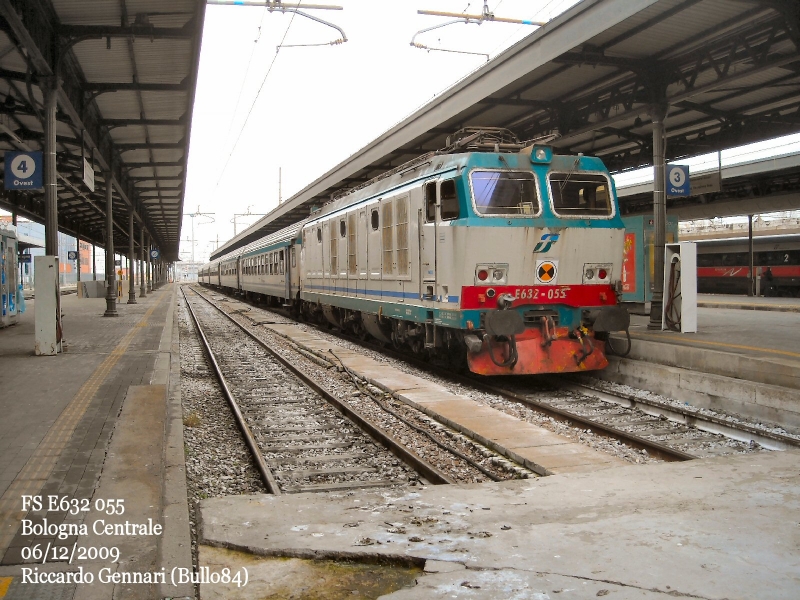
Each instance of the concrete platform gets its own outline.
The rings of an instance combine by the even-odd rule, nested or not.
[[[698,306],[705,308],[723,308],[747,310],[775,311],[780,312],[800,312],[800,298],[768,297],[759,296],[757,297],[750,297],[742,295],[718,294],[698,294]]]
[[[243,550],[257,555],[344,560],[394,560],[406,565],[411,559],[425,565],[426,574],[417,578],[417,585],[382,597],[394,600],[429,598],[514,599],[595,598],[747,598],[796,599],[800,588],[800,477],[798,452],[776,452],[757,455],[606,469],[591,473],[560,475],[533,480],[462,486],[432,486],[412,492],[371,490],[340,494],[212,498],[201,503],[203,545]],[[234,554],[201,547],[201,566],[238,568],[244,562]],[[257,598],[246,589],[203,583],[202,598]]]
[[[158,585],[99,585],[97,572],[154,571],[168,565],[191,566],[188,510],[185,489],[178,363],[172,364],[178,352],[177,328],[173,326],[176,287],[167,285],[132,305],[118,304],[119,318],[103,318],[105,300],[64,296],[61,301],[66,352],[54,357],[33,356],[35,299],[28,302],[18,325],[0,331],[0,376],[4,390],[0,398],[0,522],[0,598],[148,598],[191,595],[191,586],[161,590]],[[148,524],[150,519],[164,529],[160,535],[111,535],[98,535],[92,526],[99,521],[111,526],[118,523]],[[70,583],[25,583],[22,570],[35,568],[42,573],[54,573],[53,578],[62,580],[67,572],[93,572],[93,585]],[[119,548],[119,560],[94,554],[102,548]],[[23,504],[23,496],[42,497],[42,506]],[[95,503],[114,500],[113,509]],[[27,531],[22,525],[23,518],[31,524]],[[57,499],[51,508],[49,496]]]
[[[622,359],[611,356],[609,368],[595,374],[599,378],[646,389],[702,407],[722,409],[796,429],[800,426],[800,311],[768,310],[753,309],[754,306],[800,306],[800,299],[782,298],[752,298],[729,296],[713,296],[718,299],[713,307],[698,307],[698,333],[685,334],[647,329],[648,317],[633,315],[631,328],[632,346],[629,356]],[[615,334],[614,343],[617,348],[625,348],[625,339]],[[738,308],[722,308],[722,301]],[[711,296],[702,296],[704,303]]]
[[[306,351],[330,358],[332,353],[349,369],[377,387],[392,392],[400,400],[424,412],[431,417],[449,426],[542,475],[573,471],[586,471],[624,464],[622,460],[511,416],[501,411],[479,403],[470,398],[453,393],[445,387],[403,371],[391,365],[351,351],[337,343],[296,325],[264,324],[264,327],[291,340]]]

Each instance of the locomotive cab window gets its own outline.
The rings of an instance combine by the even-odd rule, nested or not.
[[[482,215],[525,216],[538,214],[540,210],[535,181],[533,173],[527,172],[475,170],[470,173],[470,184],[476,211]]]
[[[613,212],[609,182],[606,176],[599,174],[576,173],[550,173],[548,176],[553,203],[554,213],[563,216],[595,216],[600,217],[611,216]]]

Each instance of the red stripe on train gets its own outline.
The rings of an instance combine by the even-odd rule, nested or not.
[[[740,277],[744,278],[748,277],[748,266],[730,266],[728,267],[697,267],[698,277]],[[800,266],[769,266],[774,277],[800,277]],[[761,267],[762,279],[767,267]]]
[[[563,285],[525,286],[511,285],[509,286],[462,286],[461,291],[461,309],[495,309],[497,305],[497,299],[504,294],[508,294],[515,298],[512,307],[530,305],[548,305],[555,304],[576,307],[586,307],[612,305],[616,305],[616,297],[612,287],[608,285]]]

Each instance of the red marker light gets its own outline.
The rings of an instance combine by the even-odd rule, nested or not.
[[[600,279],[605,279],[607,276],[607,272],[605,269],[601,269],[598,271],[598,275]]]
[[[489,275],[488,271],[486,270],[480,270],[477,275],[479,280],[482,281],[486,281]]]

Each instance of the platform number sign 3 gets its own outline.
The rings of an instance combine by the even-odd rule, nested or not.
[[[667,190],[668,196],[675,197],[685,197],[690,195],[691,190],[689,174],[689,167],[684,165],[669,165],[667,169]]]
[[[33,190],[42,189],[42,174],[43,170],[42,163],[42,152],[34,151],[36,152],[6,152],[4,156],[5,165],[4,182],[5,190]]]

